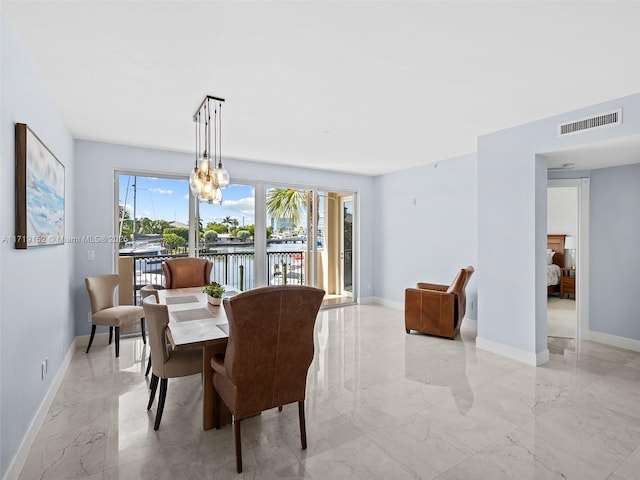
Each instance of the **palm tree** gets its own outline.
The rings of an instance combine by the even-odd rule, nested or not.
[[[229,226],[233,224],[233,218],[229,216],[226,216],[222,221],[221,223],[225,224],[227,227],[228,229],[229,227]]]
[[[291,219],[293,224],[299,224],[302,211],[307,204],[307,191],[294,189],[273,188],[267,192],[266,207],[267,205],[267,212],[272,218]]]

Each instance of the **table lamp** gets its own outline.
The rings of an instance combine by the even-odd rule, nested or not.
[[[576,263],[575,264],[576,241],[576,236],[567,236],[565,239],[565,250],[569,250],[569,265],[568,265],[571,269],[575,269]],[[565,266],[567,263],[565,260]]]

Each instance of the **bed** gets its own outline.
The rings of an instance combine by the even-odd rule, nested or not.
[[[564,265],[564,261],[565,241],[566,235],[553,234],[555,235],[547,235],[547,275],[548,295],[556,293],[560,294],[560,285],[561,269]],[[549,257],[551,257],[551,262],[549,262]]]

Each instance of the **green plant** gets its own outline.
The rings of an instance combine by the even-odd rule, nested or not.
[[[220,284],[216,282],[212,282],[203,287],[202,292],[212,297],[217,298],[221,298],[225,291],[225,288]]]

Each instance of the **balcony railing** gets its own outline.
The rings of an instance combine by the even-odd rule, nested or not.
[[[202,254],[200,258],[207,258],[213,262],[211,280],[231,287],[239,291],[252,289],[255,285],[254,272],[254,254],[249,252],[239,252],[235,253],[212,253]],[[290,252],[267,252],[268,272],[268,285],[294,284],[303,285],[305,280],[304,276],[306,251],[292,251]],[[142,286],[149,284],[165,287],[165,280],[162,268],[162,262],[168,259],[186,257],[185,253],[176,255],[162,255],[134,256],[134,273],[133,278],[136,301],[139,305],[139,291]],[[121,277],[121,282],[125,281]]]

